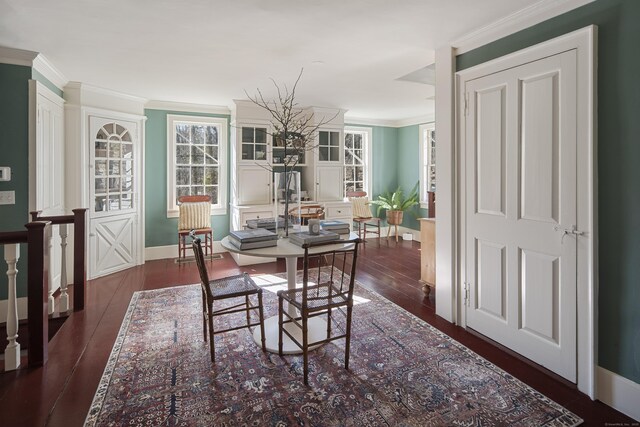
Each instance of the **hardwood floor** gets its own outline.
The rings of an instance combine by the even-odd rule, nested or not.
[[[26,369],[0,374],[0,426],[81,426],[85,418],[131,297],[135,291],[197,283],[199,279],[195,263],[177,264],[172,259],[147,262],[145,265],[88,282],[87,303],[84,311],[71,314],[49,345],[49,362],[44,368]],[[631,419],[601,403],[592,401],[573,386],[547,374],[518,357],[436,316],[433,291],[430,298],[425,298],[418,281],[420,260],[419,243],[383,239],[372,239],[363,245],[359,255],[357,280],[366,287],[373,290],[436,327],[485,358],[585,419],[585,426],[635,422]],[[244,271],[251,274],[285,272],[284,261],[239,268],[226,253],[224,259],[209,262],[212,279]]]

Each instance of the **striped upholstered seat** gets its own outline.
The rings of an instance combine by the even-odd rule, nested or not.
[[[213,243],[211,223],[211,196],[182,196],[178,198],[179,208],[178,234],[179,240],[179,258],[184,258],[186,253],[186,249],[192,246],[187,244],[186,239],[190,232],[194,229],[196,235],[204,235],[204,246],[206,255],[209,255],[209,251],[213,252]]]

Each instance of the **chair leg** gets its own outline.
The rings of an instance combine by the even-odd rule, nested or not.
[[[248,326],[251,322],[250,321],[250,311],[249,296],[247,295],[245,295],[245,300],[246,314],[246,318],[247,324]]]
[[[209,307],[209,313],[208,317],[209,325],[209,337],[210,345],[211,361],[215,363],[215,357],[214,338],[213,317],[211,314],[212,312],[212,307]]]
[[[388,226],[387,239],[389,238],[391,230],[391,224],[388,224]]]
[[[351,332],[351,327],[352,307],[350,303],[347,308],[346,332],[345,355],[345,369],[349,369],[350,342]]]
[[[278,306],[279,325],[278,332],[279,330],[278,351],[279,356],[283,356],[283,297],[279,295],[279,308]]]
[[[395,239],[397,243],[398,241],[398,226],[397,224],[394,226],[395,230]]]
[[[308,352],[309,348],[308,337],[308,320],[307,313],[303,310],[302,317],[302,322],[303,344],[303,358],[304,380],[304,384],[308,386]]]
[[[204,290],[201,289],[202,295],[202,300],[203,328],[203,340],[206,341],[207,339],[207,320],[208,314],[206,308],[206,296]]]
[[[260,325],[261,337],[261,344],[263,352],[266,352],[266,340],[264,326],[264,315],[263,310],[262,295],[262,291],[258,292],[259,316]]]

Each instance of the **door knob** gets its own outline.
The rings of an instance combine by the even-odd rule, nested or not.
[[[581,236],[585,234],[585,232],[583,231],[578,231],[576,225],[572,225],[572,227],[568,229],[557,225],[553,227],[555,231],[559,231],[562,233],[561,238],[561,244],[563,241],[565,236],[570,234],[576,236]]]

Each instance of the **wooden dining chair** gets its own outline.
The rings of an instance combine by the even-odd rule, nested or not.
[[[365,244],[367,233],[376,234],[380,239],[380,225],[381,219],[373,216],[370,207],[367,195],[367,193],[363,191],[351,191],[346,193],[346,195],[352,205],[353,223],[357,225],[357,229],[358,237],[362,239]],[[372,231],[371,227],[377,229]],[[367,230],[367,226],[369,226],[370,230]]]
[[[304,374],[304,384],[308,386],[309,356],[309,349],[320,344],[325,344],[338,339],[345,339],[345,369],[349,368],[349,359],[354,288],[358,247],[360,239],[339,241],[346,246],[336,249],[336,241],[312,245],[307,244],[303,245],[304,254],[302,287],[289,290],[282,290],[277,292],[279,303],[279,355],[283,356],[283,334],[287,335],[303,352]],[[309,343],[308,325],[309,319],[323,315],[327,322],[327,331],[325,339]],[[344,330],[332,336],[332,321],[339,310],[346,318]],[[284,327],[290,323],[301,330],[302,336],[302,343]],[[284,309],[284,301],[297,309],[300,315],[292,315],[289,311]],[[315,253],[309,253],[312,248]]]
[[[289,209],[289,217],[299,218],[300,222],[300,225],[306,225],[309,219],[323,219],[325,214],[323,206],[318,204],[310,204],[306,205],[302,205],[293,207]]]
[[[213,254],[213,231],[211,225],[211,196],[207,195],[191,195],[189,196],[182,196],[178,197],[179,212],[178,229],[178,260],[185,258],[188,246],[186,238],[193,231],[198,235],[203,235],[204,239],[205,255]]]
[[[201,282],[203,313],[203,332],[204,340],[207,341],[207,328],[210,346],[211,361],[215,362],[214,336],[218,334],[244,328],[250,328],[256,326],[260,327],[262,339],[261,340],[262,350],[266,351],[262,297],[262,288],[258,287],[247,273],[227,277],[220,279],[210,280],[206,266],[200,238],[196,236],[195,229],[190,234],[193,250],[200,276]],[[220,316],[239,312],[246,312],[246,323],[239,326],[218,330],[214,329],[213,317]],[[244,298],[244,301],[230,306],[225,305],[215,311],[213,307],[216,301],[224,300],[232,298]],[[251,310],[258,310],[259,322],[251,322]],[[257,296],[257,306],[251,303],[250,296]]]

